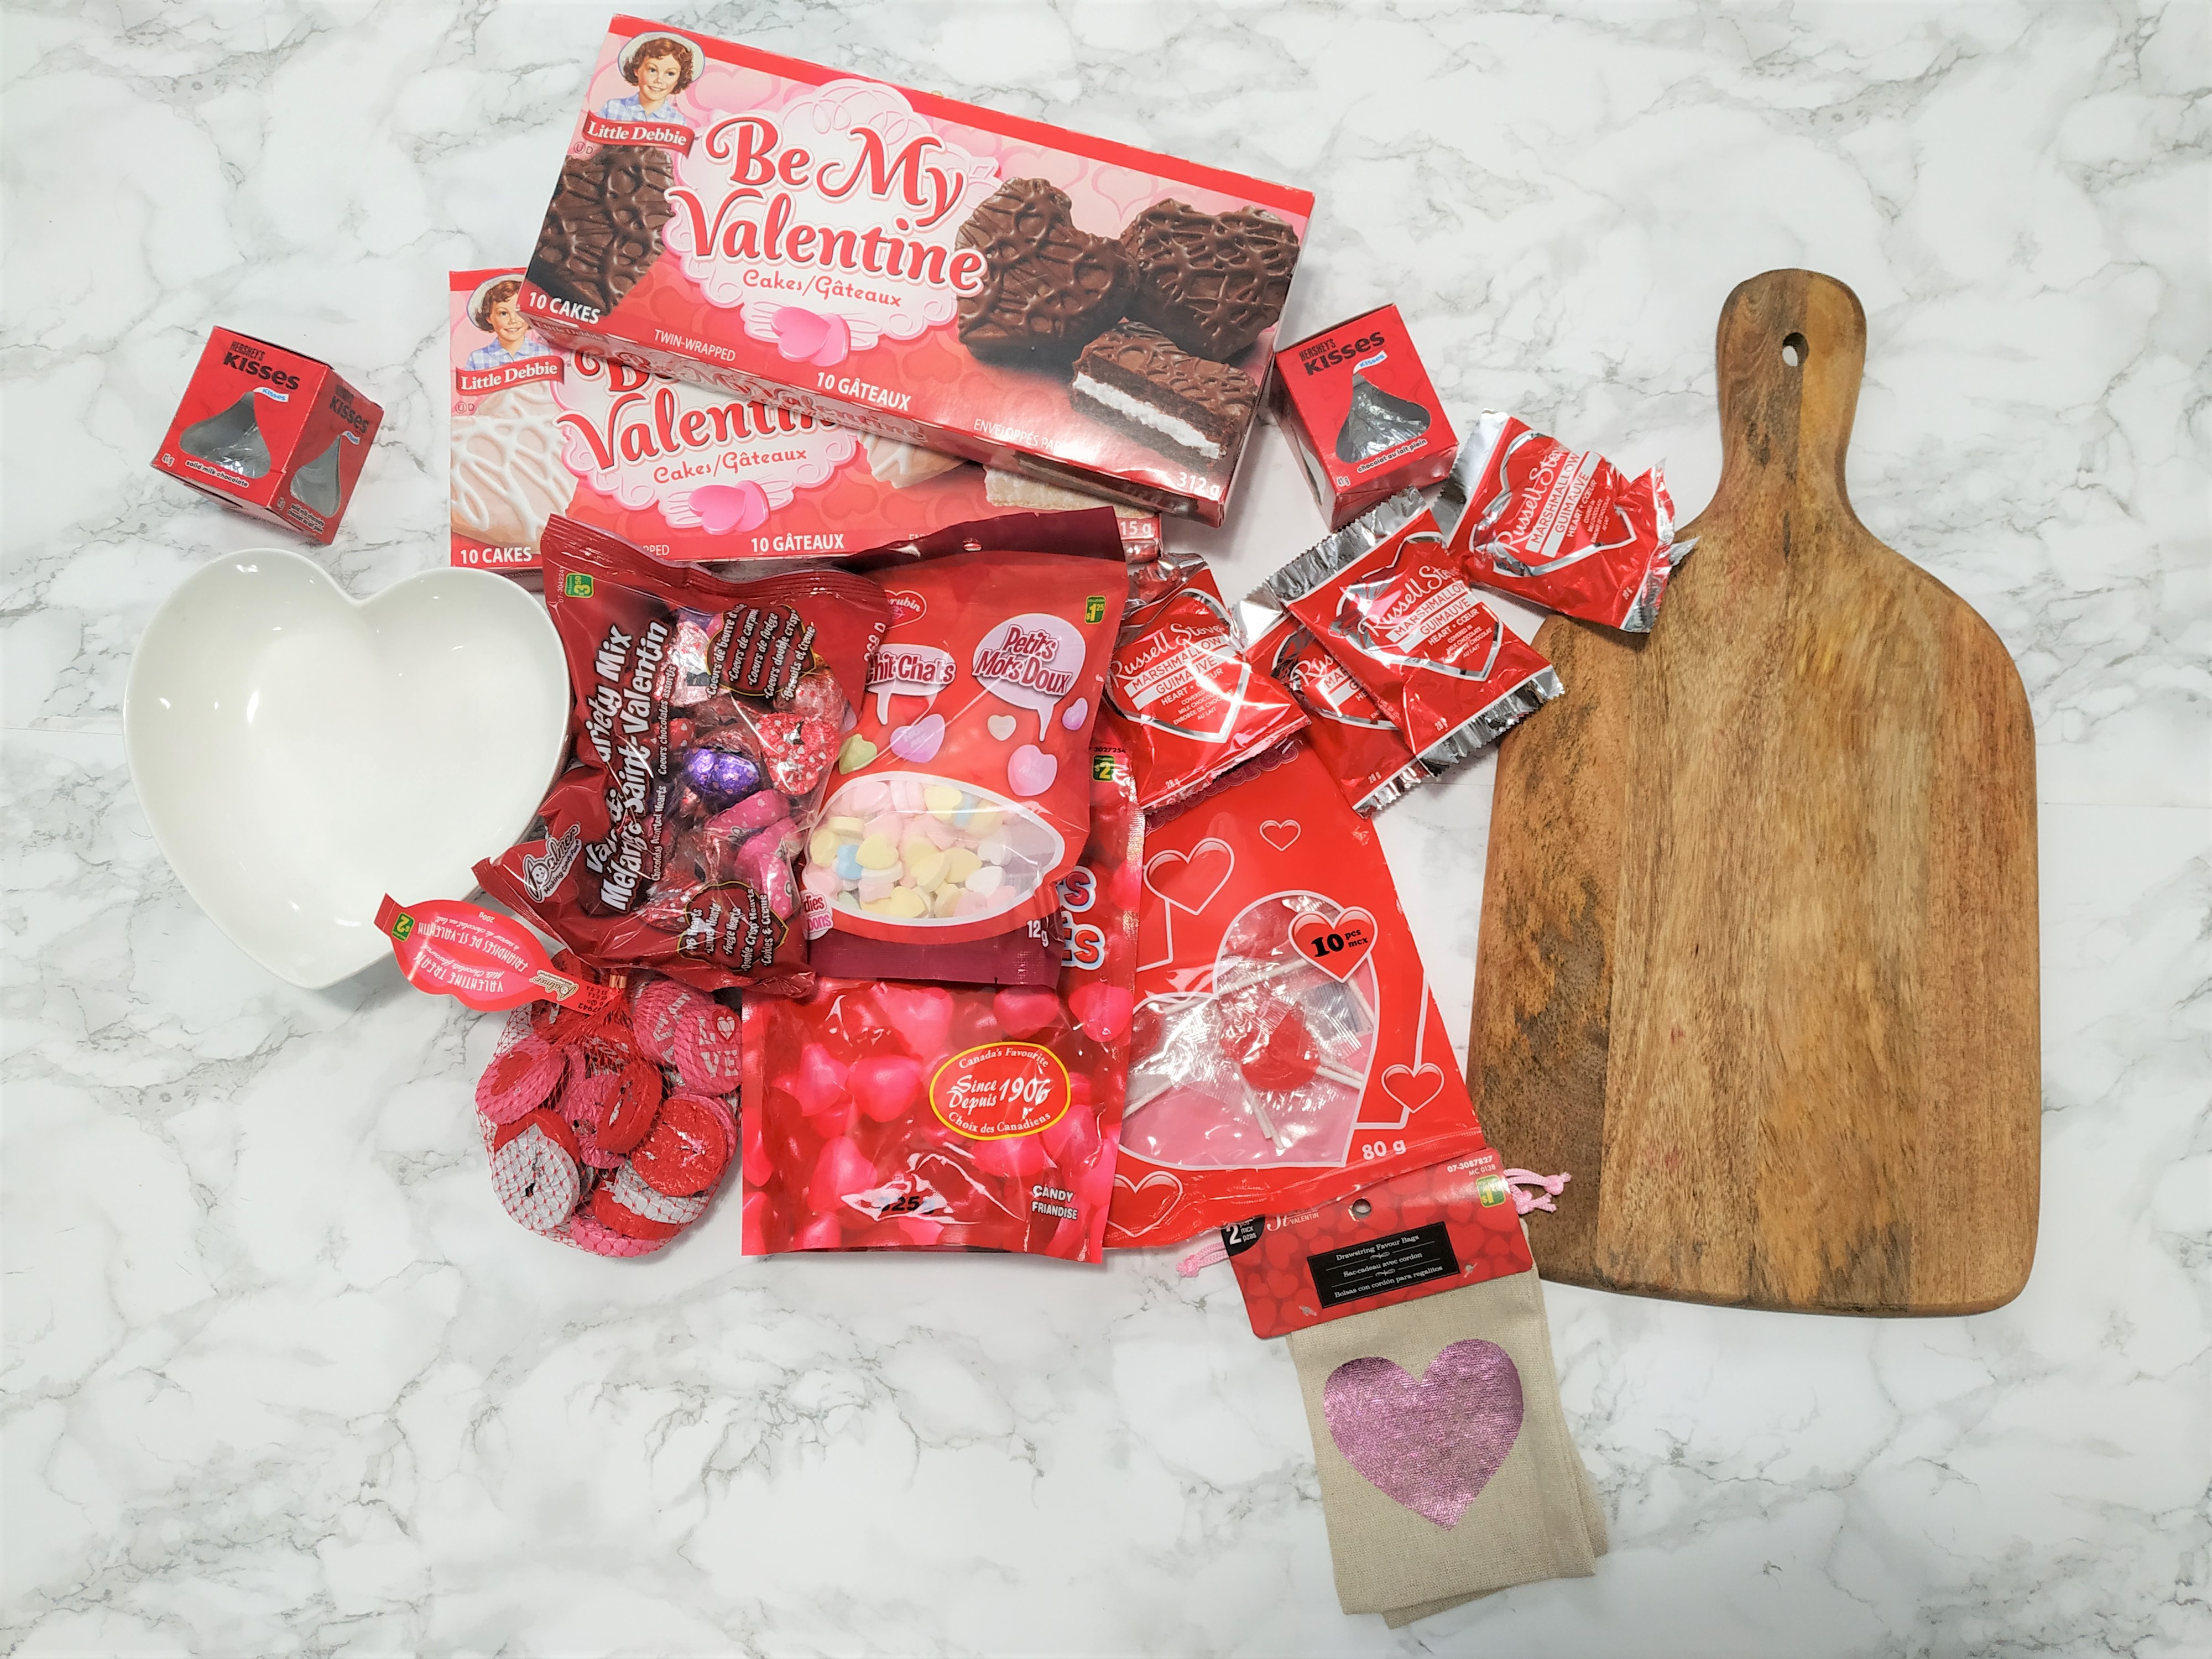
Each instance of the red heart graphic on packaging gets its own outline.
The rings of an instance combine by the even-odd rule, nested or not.
[[[1162,851],[1146,862],[1144,868],[1145,884],[1170,905],[1194,915],[1203,911],[1227,884],[1234,866],[1234,851],[1226,842],[1210,836],[1196,844],[1188,854],[1175,850]]]
[[[1409,1112],[1419,1111],[1436,1098],[1443,1087],[1443,1070],[1432,1062],[1423,1062],[1418,1068],[1399,1064],[1385,1068],[1381,1079],[1384,1091]]]
[[[1116,1194],[1111,1202],[1111,1218],[1116,1229],[1127,1237],[1139,1237],[1160,1224],[1182,1194],[1180,1178],[1170,1171],[1154,1170],[1136,1182],[1117,1173],[1113,1179]],[[1129,1196],[1125,1200],[1119,1195],[1125,1193]]]
[[[1341,910],[1333,921],[1316,912],[1306,912],[1293,919],[1290,929],[1291,939],[1303,958],[1340,982],[1346,981],[1366,960],[1372,948],[1376,934],[1374,918],[1364,908],[1354,907]]]

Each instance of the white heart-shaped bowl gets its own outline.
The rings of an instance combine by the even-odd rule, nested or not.
[[[257,550],[224,557],[192,574],[154,615],[132,662],[124,705],[131,774],[159,845],[191,896],[240,948],[277,976],[307,989],[325,987],[377,961],[388,947],[373,923],[380,899],[465,898],[474,888],[473,863],[504,850],[530,823],[563,752],[568,690],[564,651],[541,601],[503,575],[445,568],[404,579],[365,603],[351,600],[318,563],[289,550]]]

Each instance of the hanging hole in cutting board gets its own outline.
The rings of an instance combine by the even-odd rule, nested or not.
[[[1792,368],[1802,367],[1808,354],[1807,342],[1802,333],[1793,332],[1785,337],[1781,353],[1784,364]]]

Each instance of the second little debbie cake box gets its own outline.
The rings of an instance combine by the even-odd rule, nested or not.
[[[1258,402],[1313,203],[1311,194],[629,17],[616,17],[600,50],[521,297],[531,322],[555,341],[1048,481],[1218,524]]]

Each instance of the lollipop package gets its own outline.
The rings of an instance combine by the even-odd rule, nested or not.
[[[1352,809],[1307,740],[1301,737],[1248,766],[1231,785],[1152,823],[1146,840],[1129,1086],[1107,1242],[1113,1246],[1168,1243],[1249,1217],[1308,1208],[1391,1175],[1479,1150],[1484,1142],[1372,825]]]
[[[1416,757],[1433,773],[1468,757],[1559,694],[1559,678],[1545,658],[1512,633],[1474,593],[1459,562],[1447,553],[1441,532],[1415,491],[1407,490],[1308,550],[1268,579],[1267,588],[1366,690],[1402,732]]]
[[[745,986],[789,995],[810,982],[791,860],[812,827],[842,725],[889,618],[889,601],[870,577],[831,568],[796,571],[741,585],[662,564],[612,535],[556,516],[544,534],[548,605],[569,658],[573,757],[542,804],[536,833],[475,870],[481,884],[599,968],[656,968],[706,990]]]
[[[1509,415],[1490,410],[1483,414],[1437,501],[1437,515],[1449,536],[1449,550],[1478,583],[1560,613],[1627,631],[1650,631],[1671,574],[1695,542],[1675,542],[1673,502],[1659,466],[1632,480],[1594,451],[1578,453]]]
[[[804,874],[807,927],[906,947],[940,946],[1005,934],[1050,915],[1057,903],[1055,883],[1073,867],[1086,838],[1091,727],[1129,580],[1114,515],[1103,508],[1084,514],[1017,515],[951,532],[968,549],[884,570],[892,619],[853,725],[842,738],[820,825],[807,842]],[[918,976],[889,955],[870,966],[870,975]]]
[[[1200,561],[1174,571],[1174,583],[1156,597],[1132,606],[1125,617],[1107,684],[1109,701],[1136,772],[1139,804],[1149,811],[1193,794],[1236,767],[1306,726],[1307,716],[1289,692],[1241,655],[1238,631],[1212,575]]]
[[[1127,1062],[1142,826],[1125,759],[1103,749],[1086,769],[1091,839],[1056,885],[1060,907],[1054,931],[1063,969],[1054,987],[989,988],[822,978],[806,1000],[746,999],[744,1030],[744,1250],[750,1255],[833,1249],[986,1249],[1098,1261],[1112,1185]]]

